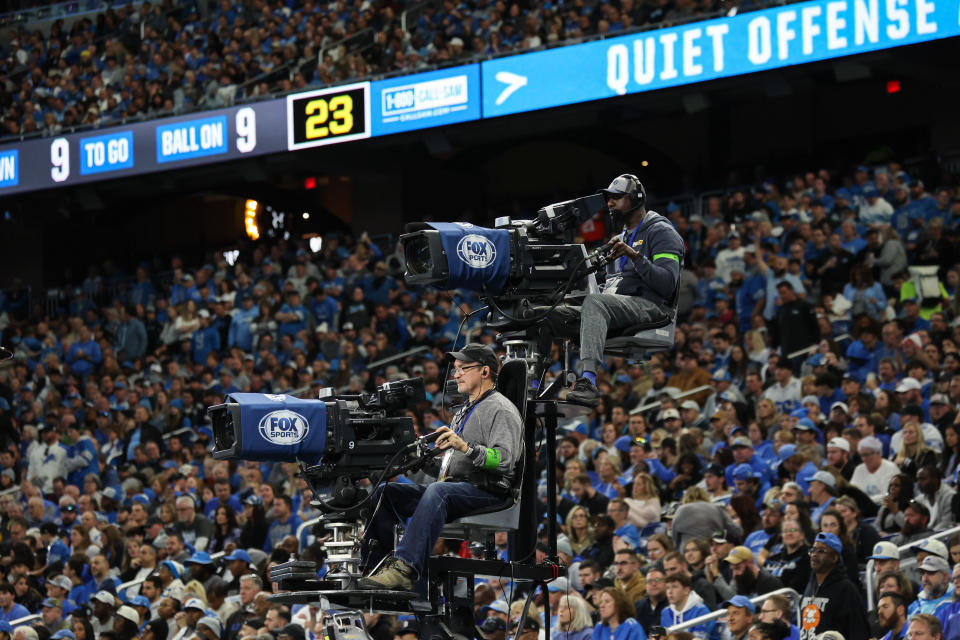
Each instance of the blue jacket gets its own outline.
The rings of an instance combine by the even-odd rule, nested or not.
[[[77,375],[85,377],[93,372],[95,368],[102,360],[102,353],[97,341],[92,339],[86,343],[76,342],[71,345],[67,355],[67,362],[71,367],[72,372]],[[80,358],[77,353],[81,350],[85,353],[86,358]]]
[[[960,610],[960,603],[952,601],[947,605],[943,605],[937,608],[936,615],[941,623],[943,640],[957,640],[960,636],[960,616],[956,615]],[[892,640],[899,640],[899,638],[895,638]]]
[[[68,455],[75,469],[68,474],[68,482],[73,485],[78,486],[83,486],[84,479],[88,474],[92,473],[96,475],[100,474],[97,446],[94,441],[86,437],[81,437],[78,442],[73,444],[68,447]]]
[[[592,633],[592,640],[647,640],[647,636],[642,627],[634,618],[628,618],[619,625],[613,633],[611,633],[609,627],[602,623],[597,624]],[[590,636],[570,636],[578,638]]]
[[[247,310],[240,308],[235,310],[232,321],[228,330],[228,347],[238,346],[245,351],[252,351],[253,347],[253,334],[251,330],[251,324],[260,314],[259,308],[254,306]]]
[[[912,616],[916,614],[932,614],[939,617],[942,610],[952,608],[954,591],[953,584],[949,584],[946,592],[938,598],[934,599],[928,599],[924,597],[923,590],[919,593],[916,600],[908,606],[908,616]]]
[[[221,346],[220,341],[219,332],[210,325],[205,328],[201,328],[195,331],[191,339],[191,350],[194,363],[205,363],[207,355],[212,352],[218,352]]]
[[[696,592],[691,590],[684,605],[683,610],[679,611],[671,604],[661,612],[661,625],[666,628],[711,613],[710,609],[704,604],[702,599]],[[716,621],[712,620],[686,630],[703,639],[712,640],[719,640],[719,634]]]

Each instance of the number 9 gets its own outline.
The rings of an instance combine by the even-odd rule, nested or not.
[[[64,182],[69,178],[70,172],[70,160],[69,143],[66,138],[57,138],[52,141],[50,146],[51,170],[51,178],[56,182]]]
[[[256,133],[256,113],[254,109],[250,107],[245,107],[237,111],[235,118],[237,137],[236,144],[237,148],[240,153],[248,153],[254,150],[257,144]]]

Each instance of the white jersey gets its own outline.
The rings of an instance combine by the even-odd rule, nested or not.
[[[774,402],[780,414],[787,415],[792,411],[800,406],[802,395],[802,383],[797,377],[792,377],[785,386],[778,382],[766,389],[763,393],[763,397],[769,399]]]

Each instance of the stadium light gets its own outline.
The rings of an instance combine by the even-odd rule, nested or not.
[[[257,215],[259,208],[259,204],[256,200],[248,199],[245,204],[244,215],[244,225],[247,236],[252,240],[259,240],[260,233],[257,221]]]
[[[302,218],[305,220],[309,220],[310,216],[310,213],[308,212],[303,212],[302,214]]]
[[[901,89],[901,85],[899,80],[891,80],[887,82],[886,89],[888,94],[899,93]]]
[[[230,250],[222,252],[223,257],[229,266],[234,266],[239,256],[239,250]]]
[[[310,238],[309,238],[308,242],[311,252],[316,253],[320,252],[322,248],[322,236],[315,236]]]

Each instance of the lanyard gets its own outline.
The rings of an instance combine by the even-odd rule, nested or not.
[[[495,389],[489,389],[476,400],[470,407],[461,421],[457,430],[456,429],[456,434],[459,436],[463,429],[467,421],[477,405],[492,393]]]
[[[490,389],[480,396],[473,404],[465,414],[455,434],[459,436],[470,416],[478,404],[493,392],[495,389]],[[445,453],[441,462],[439,474],[437,479],[441,482],[445,480],[454,449],[448,449]]]
[[[634,240],[639,230],[642,226],[645,219],[643,219],[636,227],[631,234],[628,245],[632,248]],[[621,273],[624,271],[626,264],[627,260],[627,256],[623,256],[620,260],[620,264],[619,265]]]

